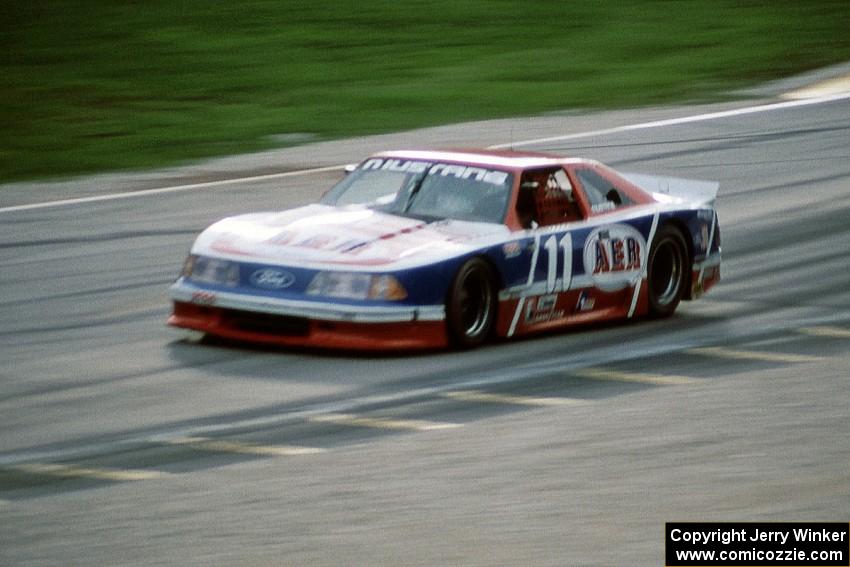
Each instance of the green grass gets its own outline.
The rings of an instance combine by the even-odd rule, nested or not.
[[[223,2],[212,0],[46,0],[11,2],[0,5],[0,181],[156,166],[210,156],[266,149],[309,134],[316,140],[377,133],[467,120],[533,114],[564,109],[633,106],[685,100],[712,100],[736,88],[850,58],[850,5],[844,0],[781,1],[698,1],[434,0],[422,1],[368,0]]]

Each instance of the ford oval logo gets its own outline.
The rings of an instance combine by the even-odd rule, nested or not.
[[[253,272],[250,277],[250,280],[255,286],[267,289],[282,289],[291,286],[295,281],[295,276],[290,272],[283,270],[271,268],[264,268]]]

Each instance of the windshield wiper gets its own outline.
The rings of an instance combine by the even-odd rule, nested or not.
[[[404,212],[402,213],[397,213],[397,215],[422,221],[428,224],[447,220],[446,217],[431,215],[433,214]]]
[[[424,182],[432,168],[437,164],[431,163],[423,172],[420,178],[415,183],[409,192],[407,200],[402,210],[403,213],[407,213],[412,205]]]

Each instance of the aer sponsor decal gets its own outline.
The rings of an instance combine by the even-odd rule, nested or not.
[[[633,284],[640,278],[642,268],[646,260],[646,243],[644,237],[633,227],[621,223],[597,228],[587,238],[584,249],[584,263],[585,273],[591,276],[596,286],[605,291],[617,291]]]

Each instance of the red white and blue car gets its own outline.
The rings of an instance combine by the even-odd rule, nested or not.
[[[492,337],[509,338],[578,324],[643,316],[671,316],[681,300],[696,299],[720,280],[720,233],[714,205],[718,183],[619,173],[596,161],[532,153],[481,151],[398,151],[375,154],[356,166],[316,204],[289,210],[234,216],[213,224],[197,237],[180,277],[169,290],[174,304],[170,325],[230,339],[273,344],[373,350],[477,346]]]

